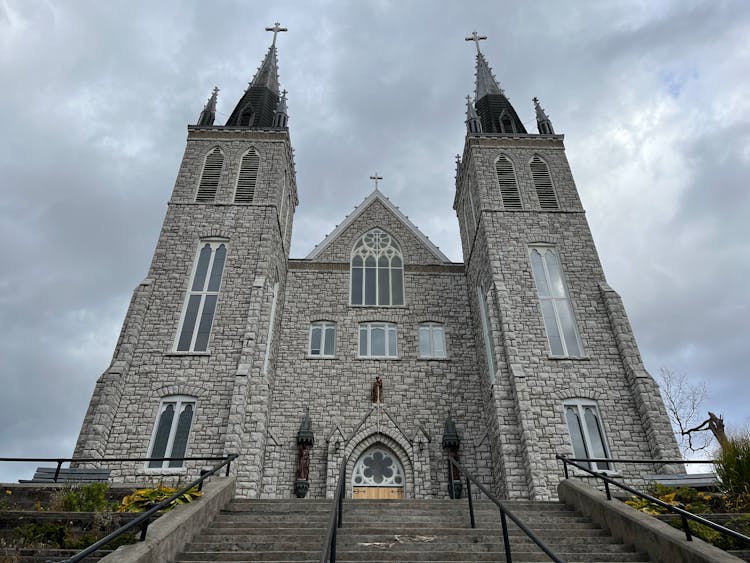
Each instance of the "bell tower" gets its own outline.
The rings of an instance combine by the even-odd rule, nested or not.
[[[565,451],[578,457],[626,457],[659,460],[680,456],[656,383],[645,370],[619,295],[607,284],[565,153],[564,136],[555,132],[546,111],[534,100],[538,132],[527,132],[514,107],[499,84],[478,44],[486,38],[475,33],[465,39],[477,45],[475,96],[467,98],[465,146],[457,161],[454,208],[458,217],[481,376],[484,416],[491,440],[492,470],[497,491],[507,498],[543,499],[553,497],[559,471],[554,454]],[[649,467],[623,466],[615,470],[636,475]]]
[[[283,307],[293,218],[298,201],[293,153],[289,134],[286,92],[279,92],[277,35],[288,30],[277,23],[266,30],[273,32],[273,40],[260,66],[225,125],[215,125],[218,88],[214,90],[195,124],[188,126],[187,143],[148,275],[134,293],[111,364],[98,381],[75,449],[75,456],[216,456],[241,452],[243,462],[232,466],[238,477],[237,493],[241,498],[258,495],[267,430],[269,402],[274,385],[279,325]],[[126,479],[154,473],[178,476],[188,462],[124,465],[113,472]]]

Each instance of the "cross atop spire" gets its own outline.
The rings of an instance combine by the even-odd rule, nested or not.
[[[280,32],[286,32],[289,30],[288,29],[284,27],[280,27],[280,23],[279,22],[275,22],[273,27],[266,27],[265,30],[268,31],[272,31],[273,33],[272,47],[274,47],[276,42],[277,34]]]
[[[369,177],[372,180],[374,180],[374,190],[377,191],[378,189],[378,181],[383,179],[383,177],[379,176],[377,172],[375,172],[374,175]]]
[[[473,31],[471,35],[471,36],[465,38],[466,41],[474,41],[477,51],[478,55],[480,53],[479,42],[479,41],[488,39],[487,38],[487,36],[481,36],[475,31]]]

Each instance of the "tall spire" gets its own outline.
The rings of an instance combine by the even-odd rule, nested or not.
[[[487,36],[480,36],[475,30],[470,37],[466,37],[466,41],[474,41],[477,49],[476,60],[475,107],[484,133],[503,133],[507,134],[526,133],[524,126],[499,84],[479,47],[479,41],[485,40]]]
[[[216,111],[217,97],[219,91],[219,87],[214,87],[212,93],[204,107],[199,117],[197,125],[210,126],[214,124]]]
[[[273,127],[282,128],[286,128],[288,122],[286,90],[283,90],[274,116]]]
[[[548,116],[545,111],[541,106],[538,99],[535,96],[532,101],[533,101],[535,109],[538,130],[540,134],[554,134],[554,130],[551,122]]]
[[[281,27],[277,21],[272,28],[267,26],[266,31],[273,31],[273,40],[261,64],[249,84],[247,89],[235,108],[226,124],[230,126],[268,127],[273,127],[277,110],[279,106],[280,98],[276,41],[279,32],[286,32],[287,28]]]

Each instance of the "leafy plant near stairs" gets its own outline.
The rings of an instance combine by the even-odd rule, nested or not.
[[[119,507],[117,508],[118,512],[139,512],[147,510],[151,503],[155,504],[167,499],[177,492],[178,489],[159,484],[157,487],[141,489],[135,491],[130,495],[124,497]],[[191,502],[202,496],[202,492],[200,492],[194,487],[179,497],[169,506],[164,510],[169,510],[175,506]]]

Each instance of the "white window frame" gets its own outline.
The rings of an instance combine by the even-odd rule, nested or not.
[[[336,358],[336,323],[329,321],[315,321],[310,324],[308,343],[308,357],[313,358]],[[321,331],[320,344],[320,349],[319,353],[314,353],[312,347],[313,333],[316,329]],[[325,353],[326,345],[327,341],[326,336],[328,329],[333,329],[333,337],[334,341],[333,346],[333,351],[330,355]]]
[[[448,358],[446,343],[445,327],[442,323],[434,322],[425,322],[418,326],[417,342],[419,358],[424,359],[438,359],[442,360]],[[428,342],[430,350],[425,354],[422,349],[422,332],[426,332],[428,336]]]
[[[477,292],[478,305],[480,313],[481,326],[486,357],[489,373],[490,383],[494,385],[496,378],[496,373],[494,351],[494,342],[492,336],[491,323],[489,315],[489,291],[485,291],[481,285],[476,288]]]
[[[359,324],[358,339],[358,358],[381,359],[394,359],[398,358],[398,332],[396,323],[380,322],[365,322]],[[372,332],[373,328],[384,329],[384,355],[372,355]],[[366,354],[362,356],[361,351],[363,328],[366,333]],[[391,341],[394,345],[395,353],[390,355]]]
[[[559,252],[552,245],[531,245],[529,249],[529,263],[537,292],[537,296],[539,301],[540,313],[547,337],[548,350],[550,357],[561,358],[580,358],[585,356],[575,313],[565,277]],[[563,296],[542,296],[540,292],[533,266],[532,255],[535,251],[539,252],[544,272],[545,278],[544,282],[551,288],[551,278],[546,260],[543,255],[547,252],[551,252],[555,255],[560,271],[563,292]],[[553,353],[550,336],[544,316],[543,307],[543,302],[549,302],[552,306],[556,328],[561,342],[563,353],[559,354]],[[571,354],[569,348],[560,314],[560,306],[564,301],[570,312],[575,341],[578,347],[579,354]]]
[[[165,455],[157,457],[171,457],[174,445],[174,441],[179,423],[180,415],[186,405],[192,405],[193,411],[188,432],[184,457],[188,456],[193,428],[197,410],[196,405],[196,397],[185,395],[164,396],[160,401],[152,431],[148,451],[148,457],[152,457],[160,421],[163,413],[169,404],[175,404],[175,409],[164,454]],[[146,470],[159,471],[166,469],[171,470],[180,470],[184,469],[184,462],[179,462],[180,466],[170,466],[171,462],[164,460],[159,467],[150,466],[151,462],[145,462],[145,466]]]
[[[229,251],[227,240],[202,240],[195,255],[188,286],[182,309],[180,321],[172,350],[177,353],[192,353],[203,354],[208,353],[210,340],[219,306],[219,297],[224,280],[224,274]],[[211,320],[205,350],[196,350],[195,346],[206,300],[208,296],[216,296],[216,303]],[[189,346],[187,350],[179,348],[181,338],[188,311],[188,307],[191,296],[201,296]],[[194,291],[193,287],[201,253],[207,244],[211,248],[211,253],[202,290]],[[223,245],[226,249],[218,289],[214,291],[209,291],[208,286],[211,276],[217,251]]]
[[[605,454],[603,457],[607,459],[611,459],[611,453],[600,410],[596,401],[588,399],[584,399],[576,398],[563,401],[563,418],[568,430],[571,448],[574,453],[574,457],[580,457],[575,452],[570,428],[567,417],[567,408],[575,408],[577,412],[581,432],[585,447],[588,453],[585,457],[594,459],[601,457],[593,455],[594,445],[584,418],[586,408],[592,408],[596,417],[603,449]],[[594,471],[605,473],[616,473],[612,463],[592,462],[588,463],[582,462],[581,465],[587,465]]]
[[[406,307],[405,268],[404,257],[399,244],[391,234],[381,228],[375,228],[369,230],[356,240],[350,256],[349,297],[349,305],[355,307]],[[366,259],[372,256],[375,260],[375,279],[374,283],[375,303],[365,303],[367,290],[366,273]],[[380,274],[381,268],[379,261],[382,256],[388,257],[388,303],[380,303]],[[362,276],[361,291],[362,303],[353,303],[353,296],[354,261],[358,256],[362,261]],[[390,240],[388,245],[376,250],[368,247],[364,244],[359,244],[370,234],[381,236],[387,236]],[[400,280],[402,303],[394,303],[394,297],[393,274],[394,270],[400,270]],[[398,258],[401,263],[399,267],[392,264],[394,258]]]

